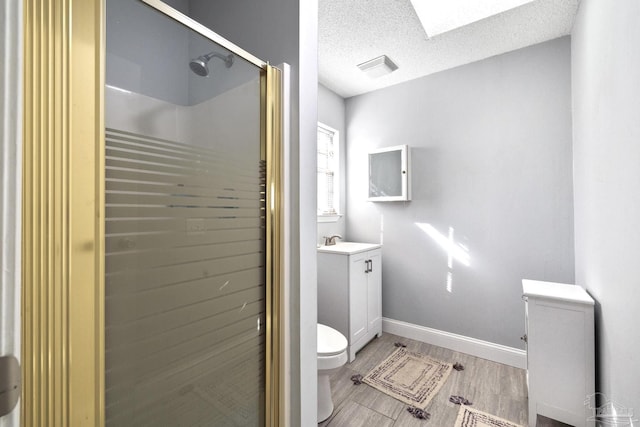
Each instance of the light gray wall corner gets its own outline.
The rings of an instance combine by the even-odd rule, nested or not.
[[[0,232],[2,243],[0,254],[0,356],[12,355],[20,360],[21,356],[20,315],[21,287],[20,281],[21,273],[21,225],[22,185],[21,181],[22,171],[22,110],[23,16],[22,2],[7,1],[0,3],[0,96]],[[0,418],[0,427],[18,427],[20,423],[20,401],[10,414]]]
[[[521,279],[526,278],[570,283],[574,281],[571,127],[570,39],[564,37],[346,100],[347,130],[347,233],[351,241],[383,242],[383,316],[418,325],[516,348],[523,348],[519,338],[524,333],[524,308],[521,298]],[[367,202],[367,153],[372,149],[408,143],[411,150],[412,202]],[[453,259],[449,263],[447,247],[451,238]]]
[[[345,119],[346,119],[345,100],[334,92],[319,83],[318,88],[318,121],[335,129],[339,132],[339,142],[340,146],[339,155],[339,175],[340,179],[339,188],[340,188],[339,213],[343,215],[335,222],[323,223],[319,222],[317,225],[317,244],[323,244],[323,236],[339,235],[347,239],[345,226],[346,206],[346,147],[347,145]]]
[[[620,0],[613,5],[605,0],[582,0],[572,31],[572,82],[573,112],[576,281],[596,299],[597,390],[622,407],[633,409],[636,416],[640,410],[640,365],[636,362],[640,351],[637,326],[640,322],[640,264],[637,259],[640,252],[640,135],[640,52],[637,47],[640,36],[640,2],[633,0]]]
[[[304,1],[282,0],[217,2],[213,9],[209,0],[191,0],[189,13],[198,21],[239,46],[271,64],[288,63],[291,67],[290,125],[291,145],[290,155],[291,167],[290,185],[292,216],[290,220],[291,238],[289,242],[291,254],[290,284],[291,355],[290,388],[290,424],[306,426],[316,422],[317,404],[316,333],[317,311],[316,261],[315,240],[316,233],[315,148],[317,113],[317,0]]]

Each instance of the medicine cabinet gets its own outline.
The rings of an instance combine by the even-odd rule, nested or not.
[[[369,153],[368,164],[369,179],[368,192],[368,200],[377,202],[382,201],[406,201],[411,200],[411,194],[409,172],[409,149],[408,145],[399,145],[375,150]]]

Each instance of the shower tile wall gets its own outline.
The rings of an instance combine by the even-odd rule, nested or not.
[[[259,102],[259,88],[260,82],[256,79],[199,104],[191,106],[178,105],[158,99],[125,90],[112,86],[107,86],[105,90],[105,122],[107,127],[163,139],[168,139],[204,147],[213,136],[216,140],[216,148],[228,151],[239,144],[246,144],[260,132],[259,123],[254,123],[245,119],[249,113],[254,114],[247,107],[256,108]]]

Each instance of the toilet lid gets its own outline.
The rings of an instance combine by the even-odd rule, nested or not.
[[[346,338],[338,331],[332,328],[322,324],[317,324],[317,350],[318,356],[329,356],[336,355],[343,352],[347,347],[348,343]]]

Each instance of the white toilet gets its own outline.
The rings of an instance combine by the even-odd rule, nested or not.
[[[318,424],[330,417],[334,409],[331,393],[329,377],[332,372],[342,366],[347,362],[348,358],[346,350],[348,343],[346,338],[338,331],[332,328],[322,324],[317,324],[317,356],[318,378]]]

